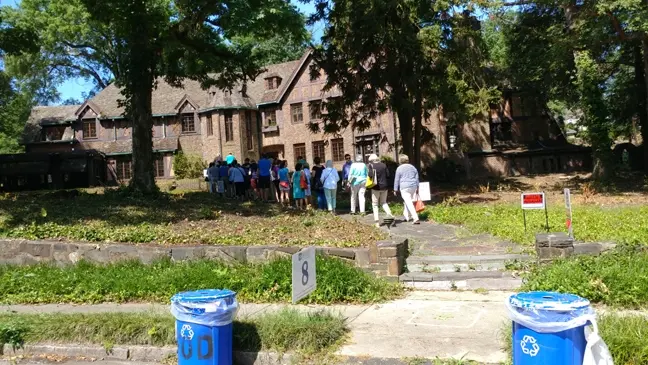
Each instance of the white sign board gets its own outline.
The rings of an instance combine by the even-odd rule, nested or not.
[[[431,196],[430,183],[428,182],[420,182],[419,184],[418,193],[421,201],[429,201],[431,200]]]
[[[538,209],[545,209],[546,203],[545,196],[544,192],[539,192],[535,193],[521,193],[521,206],[523,210]]]
[[[316,289],[316,251],[314,247],[308,247],[297,253],[292,256],[292,302],[294,304],[305,297]]]

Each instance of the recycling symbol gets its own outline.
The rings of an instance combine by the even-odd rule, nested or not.
[[[523,353],[532,357],[535,357],[538,353],[540,349],[540,348],[535,338],[531,336],[525,335],[521,341],[520,340],[520,345]]]
[[[180,334],[183,339],[191,341],[194,335],[194,332],[189,324],[184,324],[181,329],[181,333]]]

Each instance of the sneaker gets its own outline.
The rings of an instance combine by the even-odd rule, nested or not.
[[[421,223],[419,222],[421,221],[417,220],[413,222],[414,225],[418,225]]]

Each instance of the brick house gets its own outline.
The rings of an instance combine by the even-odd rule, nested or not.
[[[345,154],[368,156],[373,153],[395,157],[394,145],[397,128],[396,116],[390,112],[380,115],[369,129],[361,132],[348,129],[337,135],[314,134],[309,131],[307,123],[321,119],[321,102],[335,93],[323,92],[324,76],[310,80],[311,52],[306,52],[299,60],[267,66],[265,71],[252,82],[234,87],[231,92],[216,89],[204,90],[196,81],[186,80],[181,88],[175,88],[160,80],[152,96],[153,128],[153,149],[157,157],[153,167],[157,178],[173,178],[173,154],[179,151],[201,156],[206,162],[231,153],[239,160],[246,158],[257,159],[262,152],[286,160],[292,168],[298,156],[304,156],[309,163],[318,156],[325,160],[331,159],[339,169],[343,165]],[[515,172],[515,157],[534,141],[545,140],[544,151],[550,143],[559,143],[560,130],[535,109],[527,111],[521,96],[508,95],[499,106],[493,106],[489,120],[478,121],[454,128],[447,127],[441,113],[434,113],[424,123],[434,137],[423,146],[423,162],[426,167],[441,158],[457,158],[460,154],[476,175],[508,175]],[[98,151],[105,155],[107,181],[125,181],[131,177],[131,126],[118,102],[121,95],[116,85],[110,85],[82,105],[68,106],[38,106],[33,109],[25,129],[25,144],[27,153]],[[458,143],[453,149],[450,145],[450,136],[455,136]],[[532,167],[516,168],[523,173],[533,172]]]

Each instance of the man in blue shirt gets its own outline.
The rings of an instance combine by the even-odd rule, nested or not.
[[[236,158],[232,155],[234,154],[229,153],[227,157],[226,158],[226,163],[227,165],[231,165],[235,159]]]
[[[258,161],[259,175],[258,189],[260,190],[263,201],[267,202],[269,198],[269,192],[271,180],[271,172],[272,162],[268,159],[266,154],[262,154],[260,160]]]
[[[351,168],[352,162],[350,154],[346,154],[345,157],[345,163],[343,166],[343,181],[342,183],[344,188],[347,185],[349,177],[349,173]]]

